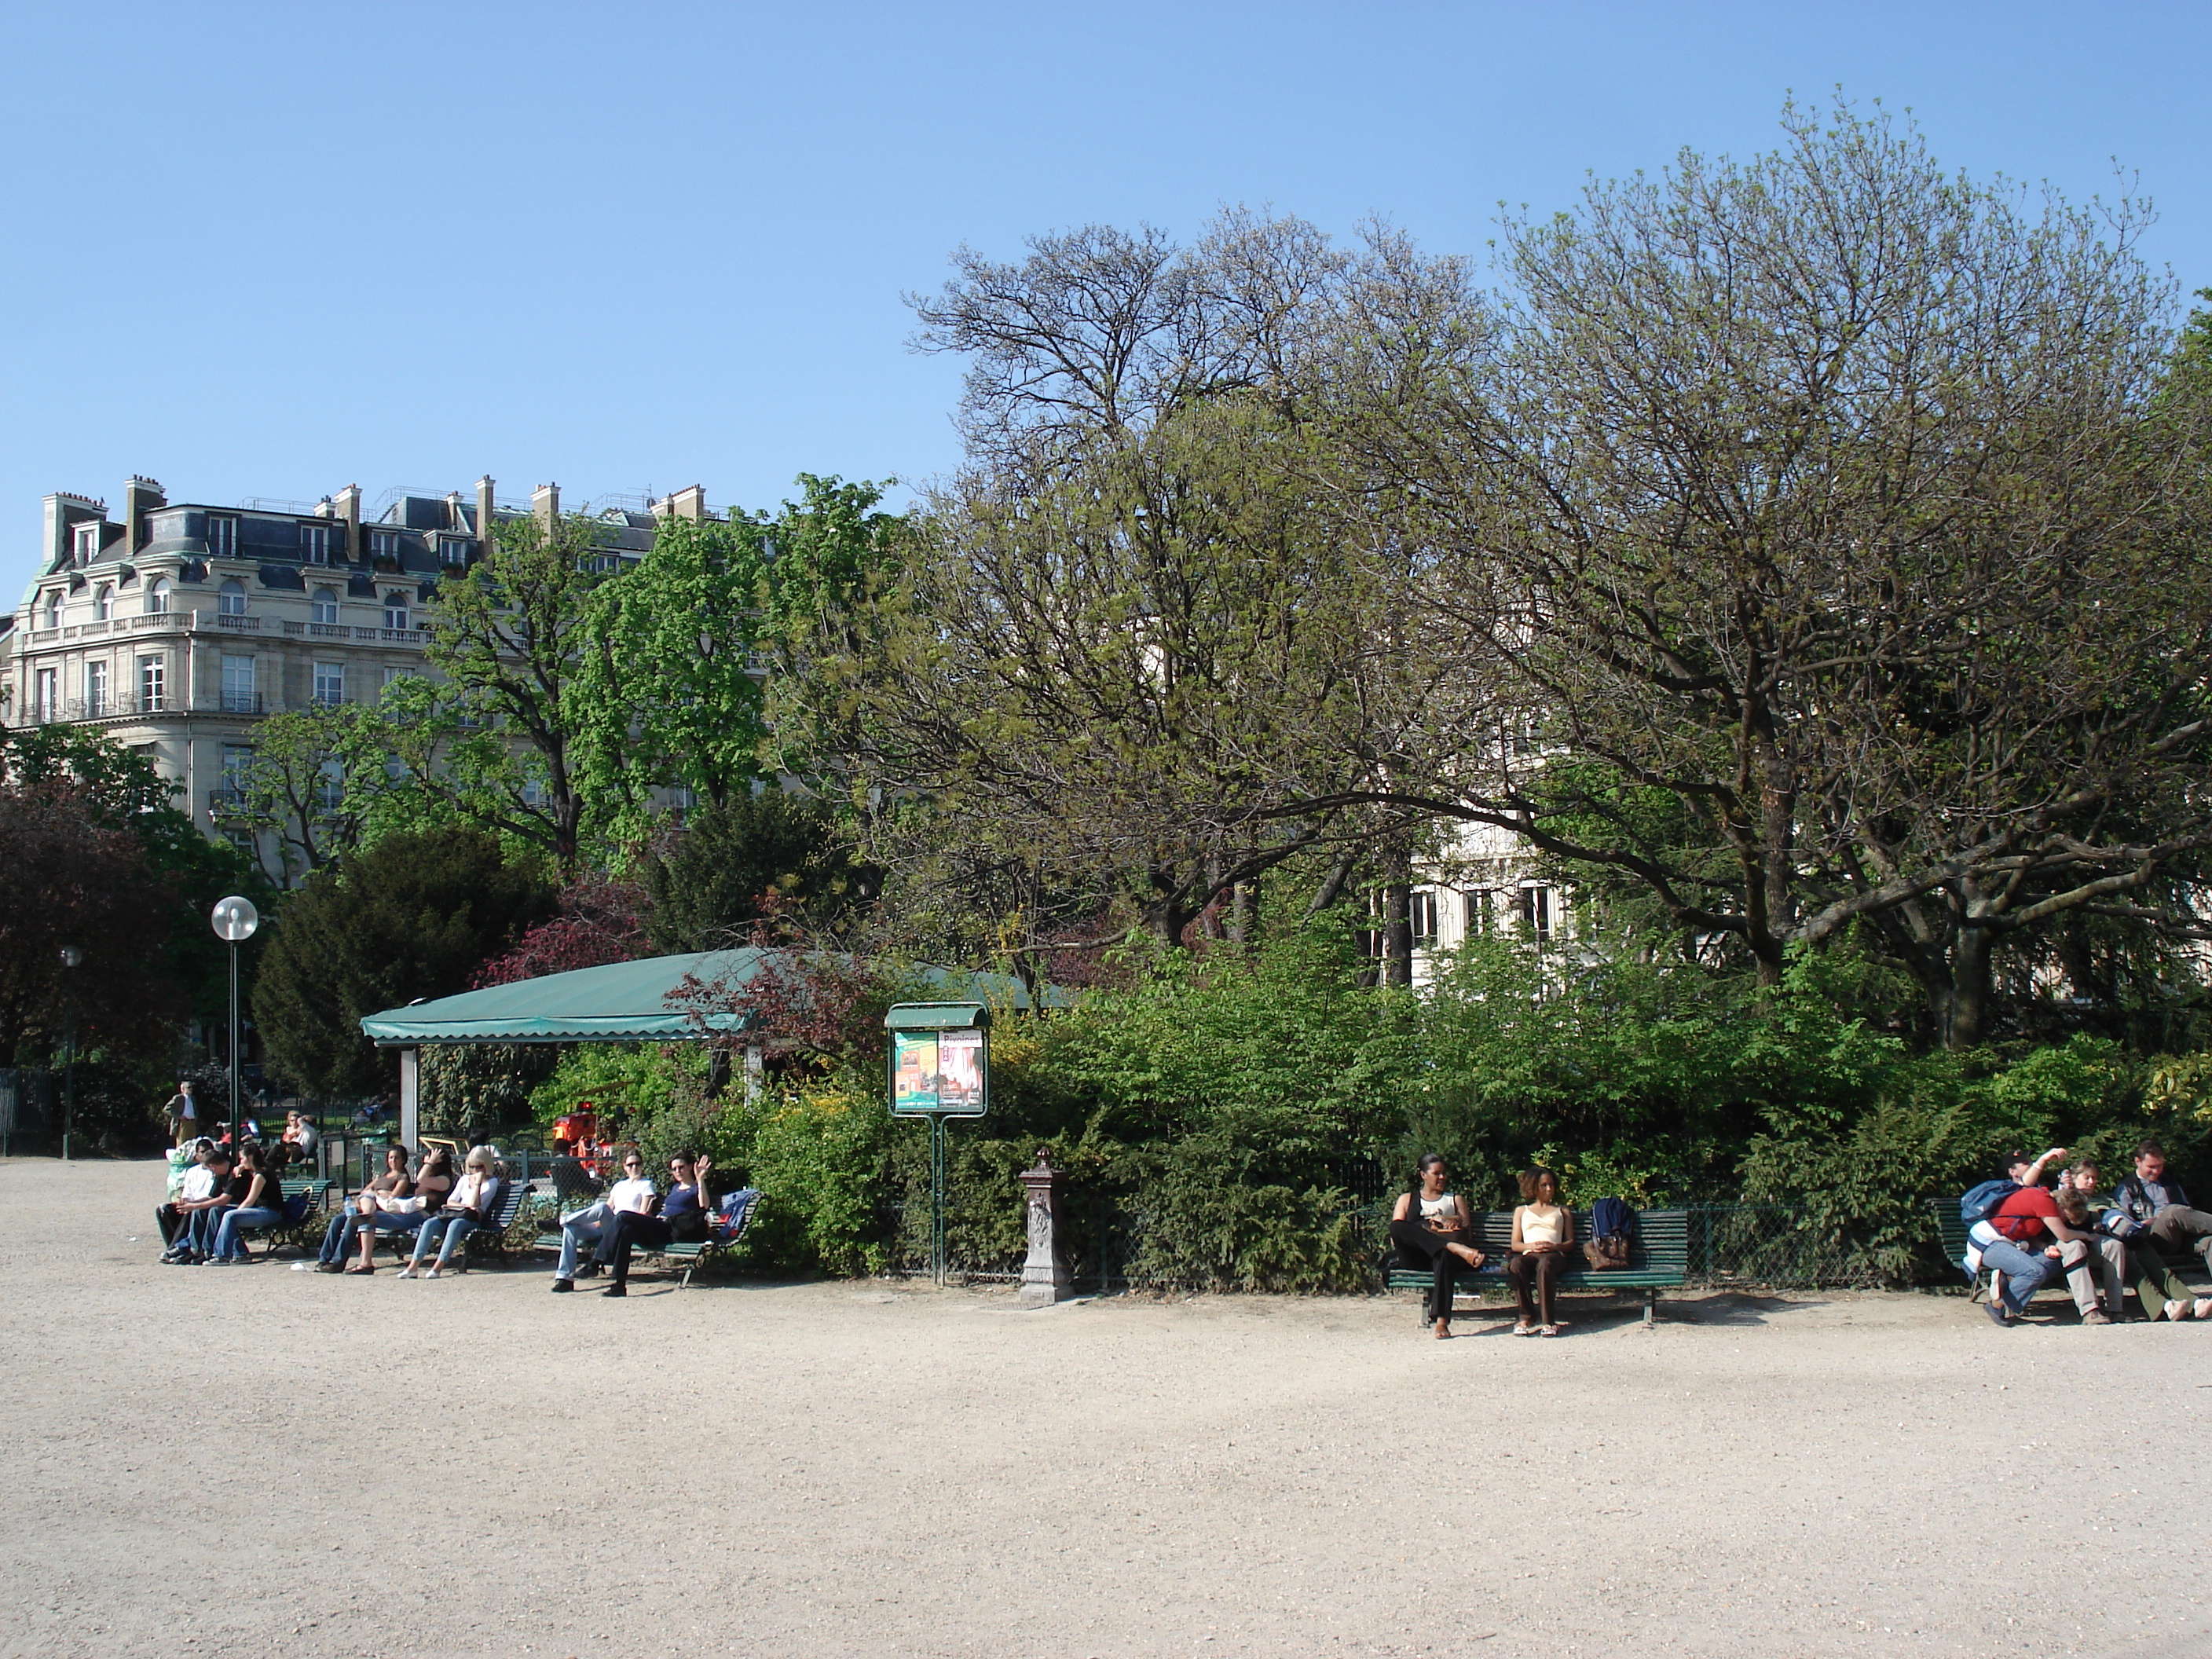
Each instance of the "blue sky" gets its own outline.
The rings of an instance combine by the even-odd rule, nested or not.
[[[557,480],[567,501],[702,483],[711,502],[772,506],[799,471],[921,479],[951,465],[958,365],[910,354],[902,291],[937,287],[957,243],[1011,257],[1028,234],[1097,220],[1191,231],[1223,202],[1271,203],[1341,234],[1379,212],[1434,249],[1482,253],[1499,202],[1567,207],[1585,176],[1661,167],[1681,145],[1741,154],[1771,145],[1784,92],[1822,100],[1832,88],[1913,112],[1948,165],[2109,193],[2117,157],[2160,210],[2147,251],[2191,289],[2212,284],[2212,106],[2203,94],[2212,9],[2138,5],[928,4],[100,5],[13,6],[0,22],[4,406],[0,406],[0,591],[12,599],[33,574],[41,495],[62,488],[108,498],[134,471],[161,478],[175,500],[312,499],[347,483],[464,488],[489,471],[507,496]]]

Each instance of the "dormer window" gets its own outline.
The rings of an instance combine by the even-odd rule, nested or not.
[[[440,556],[441,564],[452,568],[465,568],[468,562],[469,542],[461,539],[446,538],[440,542]]]
[[[246,613],[247,596],[243,585],[234,579],[225,580],[221,586],[218,596],[218,611],[222,616],[241,617]]]
[[[388,629],[405,630],[409,625],[409,605],[407,593],[402,590],[386,591],[384,596],[384,626]]]
[[[329,526],[325,525],[301,524],[299,527],[300,541],[303,558],[307,563],[327,564],[330,561],[330,544]]]
[[[373,529],[369,532],[370,552],[373,558],[397,560],[399,555],[399,535],[395,530]]]
[[[89,562],[97,557],[100,550],[100,527],[96,523],[78,526],[75,532],[76,559],[78,563]]]
[[[114,615],[114,588],[109,585],[101,585],[96,591],[94,599],[94,620],[104,622],[112,621]]]
[[[332,588],[325,586],[315,589],[311,599],[311,621],[318,624],[336,625],[339,619],[338,600]]]
[[[47,629],[58,629],[61,625],[63,596],[60,590],[51,590],[45,596],[45,617],[41,625]]]
[[[210,556],[226,557],[235,556],[237,521],[234,517],[211,515],[207,520],[205,540]]]
[[[166,614],[169,611],[173,585],[167,577],[156,579],[148,588],[144,601],[144,611],[147,615]]]

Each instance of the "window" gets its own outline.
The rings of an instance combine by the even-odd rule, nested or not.
[[[221,586],[218,596],[219,614],[225,616],[242,616],[246,614],[247,603],[246,591],[242,584],[234,579],[225,580]]]
[[[94,600],[94,616],[96,620],[103,622],[112,621],[114,614],[114,588],[109,585],[102,585],[96,591]]]
[[[1413,945],[1417,948],[1434,948],[1437,942],[1437,894],[1432,890],[1419,890],[1410,895],[1411,927]]]
[[[1550,939],[1552,929],[1552,895],[1548,888],[1531,886],[1520,889],[1519,896],[1522,925],[1532,937],[1540,941]]]
[[[222,789],[225,794],[234,799],[242,796],[255,752],[252,745],[224,744],[222,753]]]
[[[521,799],[525,805],[533,808],[542,808],[550,802],[550,794],[542,779],[533,774],[525,778],[521,792]]]
[[[384,596],[384,626],[388,629],[405,630],[409,625],[408,596],[404,591],[387,591]]]
[[[58,629],[61,625],[63,605],[63,595],[60,590],[52,590],[46,594],[44,619],[40,626],[47,629]]]
[[[343,703],[344,700],[344,667],[343,664],[316,662],[313,668],[313,701],[316,704],[329,706]]]
[[[157,579],[148,587],[144,600],[144,611],[147,615],[166,614],[170,609],[172,583],[165,577]]]
[[[374,558],[386,558],[397,560],[399,554],[399,538],[398,532],[391,530],[372,529],[368,533],[370,555]]]
[[[137,662],[140,712],[160,712],[165,708],[166,658],[157,654],[139,657]]]
[[[96,524],[88,524],[78,526],[76,532],[76,559],[78,563],[88,562],[97,557],[100,550],[100,526]]]
[[[60,718],[58,669],[43,668],[37,671],[34,694],[34,709],[36,719],[41,723],[52,722]]]
[[[338,601],[334,591],[328,587],[319,587],[313,592],[311,601],[311,620],[317,624],[336,625],[339,619]]]
[[[84,698],[87,718],[98,718],[108,714],[109,665],[106,661],[87,661],[84,669]]]
[[[315,795],[317,807],[326,815],[337,814],[343,804],[345,779],[342,763],[334,757],[324,759],[319,769]]]
[[[251,655],[226,655],[222,659],[222,693],[223,711],[230,713],[258,713],[256,678],[256,659]]]
[[[465,567],[468,562],[469,543],[464,540],[451,538],[441,538],[439,546],[441,564],[449,567]]]
[[[223,833],[226,841],[242,854],[249,858],[256,856],[258,850],[253,832],[249,829],[235,824],[224,829]]]
[[[207,520],[205,540],[207,549],[211,556],[235,556],[237,520],[232,517],[211,515]]]
[[[329,526],[325,525],[301,524],[299,527],[300,544],[304,559],[309,563],[327,564],[330,561],[330,544]]]
[[[1471,939],[1487,936],[1490,930],[1491,895],[1486,889],[1465,893],[1465,937]]]
[[[380,688],[388,688],[398,681],[410,677],[410,671],[404,668],[387,666],[381,669]]]

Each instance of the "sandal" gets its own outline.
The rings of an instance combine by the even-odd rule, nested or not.
[[[345,1267],[343,1270],[346,1274],[374,1274],[376,1271],[373,1265],[364,1266],[357,1263]]]
[[[1540,1335],[1547,1338],[1556,1337],[1563,1328],[1558,1324],[1549,1324],[1540,1327]]]
[[[1512,1334],[1518,1336],[1527,1337],[1537,1334],[1537,1327],[1524,1321],[1516,1322],[1512,1329]]]

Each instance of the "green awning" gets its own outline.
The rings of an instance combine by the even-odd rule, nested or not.
[[[380,1012],[361,1020],[362,1030],[381,1047],[411,1047],[468,1043],[694,1042],[744,1029],[746,1017],[723,1012],[695,1020],[686,1003],[670,1000],[689,980],[741,985],[780,952],[748,948],[662,957],[545,975]],[[918,975],[937,995],[975,999],[1000,1008],[1028,1009],[1031,1000],[1019,981],[1010,976],[931,967]],[[1072,1006],[1073,998],[1063,992],[1048,991],[1047,1006]]]

